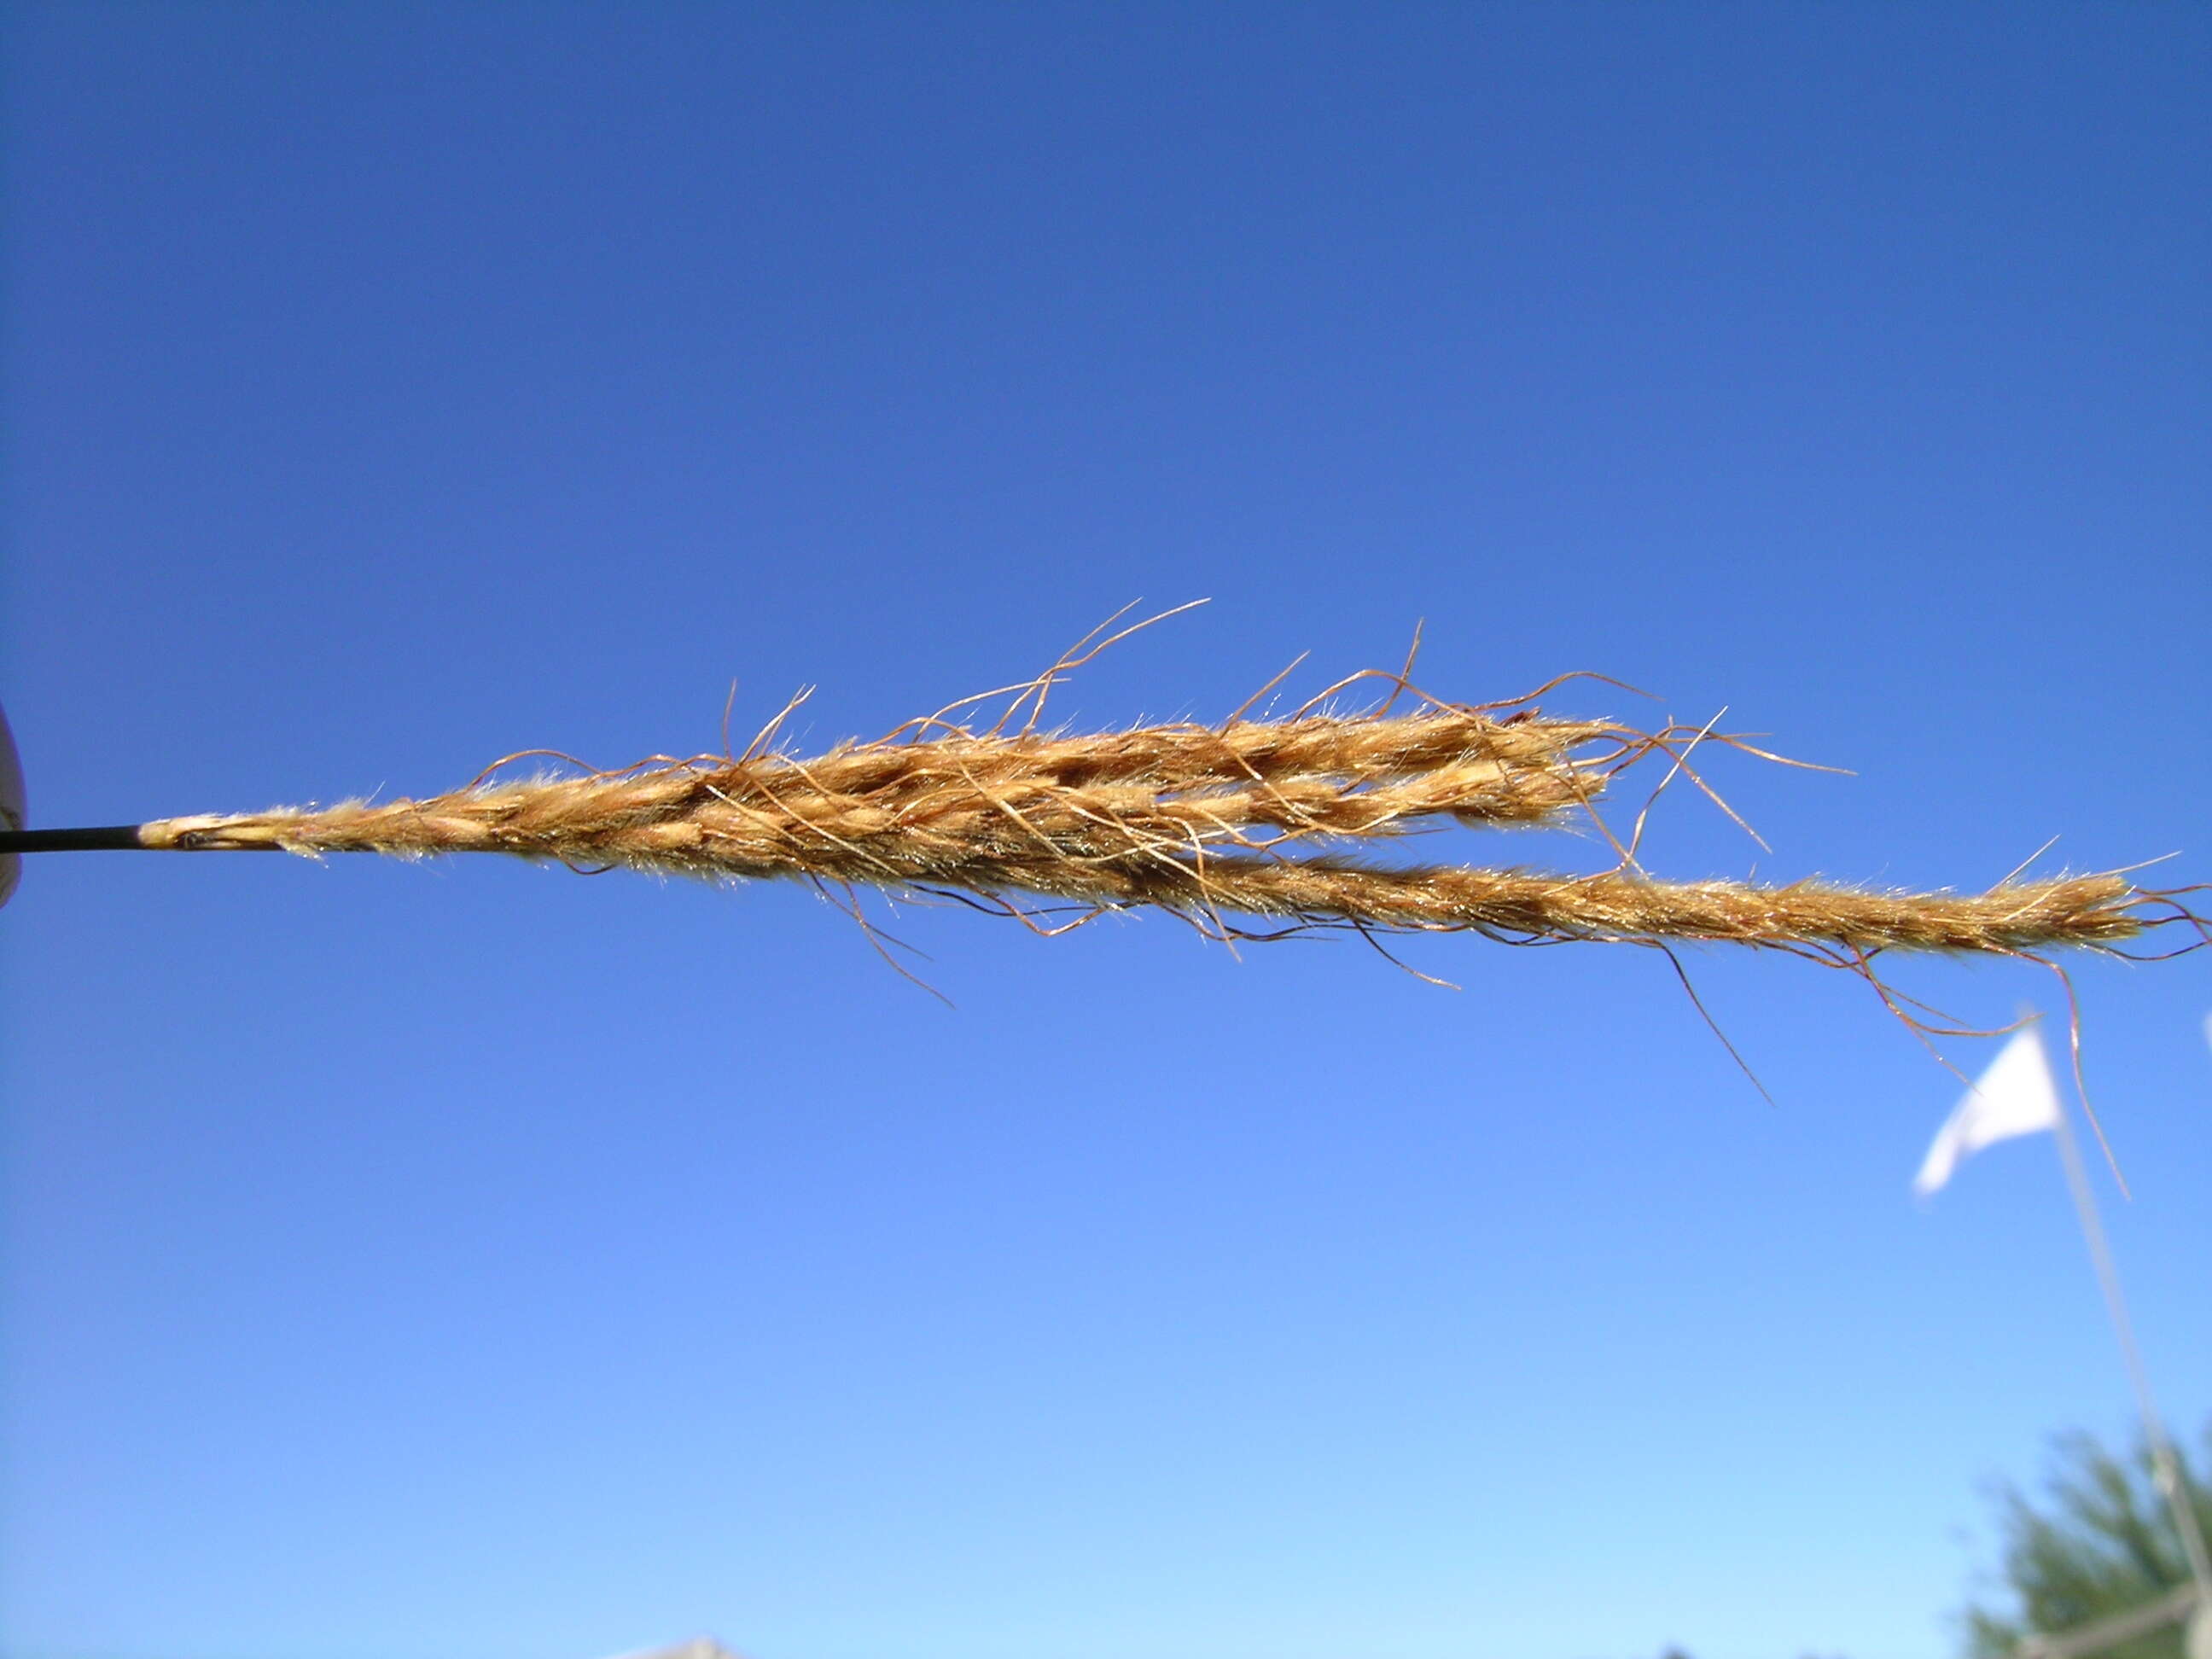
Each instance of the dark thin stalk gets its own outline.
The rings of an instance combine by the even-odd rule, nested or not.
[[[0,830],[0,855],[52,851],[149,850],[142,840],[137,825],[112,826],[49,830]]]

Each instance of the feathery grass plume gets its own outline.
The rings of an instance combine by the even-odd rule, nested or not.
[[[361,851],[405,857],[471,851],[729,878],[782,878],[949,895],[1038,924],[1035,898],[1072,902],[1079,922],[1103,912],[1146,906],[1176,914],[1219,938],[1255,938],[1329,926],[1374,933],[1471,932],[1513,943],[1709,941],[1781,949],[1850,968],[1887,949],[2021,955],[2054,947],[2109,948],[2154,926],[2196,920],[2173,896],[2142,891],[2117,874],[2004,884],[1984,894],[1887,894],[1806,881],[1779,886],[1652,880],[1617,840],[1620,866],[1596,876],[1446,866],[1380,867],[1346,851],[1442,820],[1500,827],[1556,822],[1647,756],[1669,757],[1668,779],[1688,771],[1689,751],[1712,732],[1547,718],[1526,702],[1470,708],[1423,700],[1413,713],[1322,714],[1310,703],[1285,719],[1154,726],[1091,736],[973,728],[936,715],[810,759],[770,750],[776,722],[743,755],[661,757],[619,772],[474,784],[426,799],[161,820],[140,827],[143,845],[179,849],[276,848],[307,855]],[[1232,914],[1271,920],[1272,933],[1230,925]]]

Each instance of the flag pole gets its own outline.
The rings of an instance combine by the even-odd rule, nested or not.
[[[2071,1126],[2070,1115],[2061,1100],[2054,1134],[2084,1238],[2122,1352],[2136,1401],[2154,1479],[2172,1512],[2196,1591],[2198,1620],[2212,1619],[2212,1561],[2174,1452],[2156,1407],[2087,1171]]]

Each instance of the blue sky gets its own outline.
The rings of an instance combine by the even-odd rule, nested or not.
[[[1118,647],[1056,705],[1075,724],[1223,714],[1301,650],[1304,689],[1399,657],[1421,617],[1430,689],[1483,702],[1587,667],[1656,691],[1562,690],[1559,711],[1729,721],[1856,776],[1721,767],[1769,855],[1685,792],[1646,843],[1660,872],[1979,886],[2060,836],[2044,868],[2181,854],[2174,880],[2209,878],[2210,17],[2199,7],[287,7],[18,6],[6,17],[5,695],[43,824],[451,787],[503,752],[545,744],[605,763],[713,746],[732,679],[740,726],[818,684],[793,737],[827,744],[1029,673],[1126,601],[1214,603]],[[2125,1429],[2129,1401],[2048,1144],[1994,1148],[1922,1213],[1905,1185],[1956,1087],[1857,985],[1790,961],[1694,955],[1698,987],[1776,1097],[1764,1103],[1647,954],[1419,941],[1434,990],[1340,943],[1225,952],[1145,917],[1047,943],[959,911],[901,913],[951,1011],[906,983],[813,896],[507,867],[75,856],[40,861],[1,921],[6,1151],[0,1638],[9,1659],[579,1659],[708,1629],[760,1659],[1595,1659],[1939,1656],[1990,1543],[1983,1483],[2033,1475],[2052,1431]],[[2212,1416],[2212,1075],[2203,964],[2081,966],[2092,1083],[2137,1196],[2110,1218],[2154,1375],[2178,1424]],[[2032,968],[1930,963],[1907,985],[1991,1024],[2053,988]],[[1458,856],[1592,866],[1588,838],[1465,835]]]

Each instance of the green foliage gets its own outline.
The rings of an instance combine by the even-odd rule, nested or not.
[[[2030,1634],[2057,1634],[2140,1606],[2189,1579],[2188,1565],[2171,1513],[2156,1484],[2147,1449],[2116,1455],[2085,1432],[2057,1439],[2043,1508],[2008,1484],[1996,1493],[2003,1542],[2001,1576],[2018,1608],[2009,1614],[1974,1604],[1965,1614],[1970,1653],[1977,1659],[1996,1659]],[[2179,1627],[2170,1626],[2108,1650],[2103,1659],[2182,1659],[2185,1638]],[[2193,1469],[2181,1448],[2175,1449],[2183,1480],[2202,1530],[2212,1535],[2212,1488],[2204,1479],[2212,1455]],[[2206,1449],[2212,1454],[2212,1425],[2207,1425]]]

